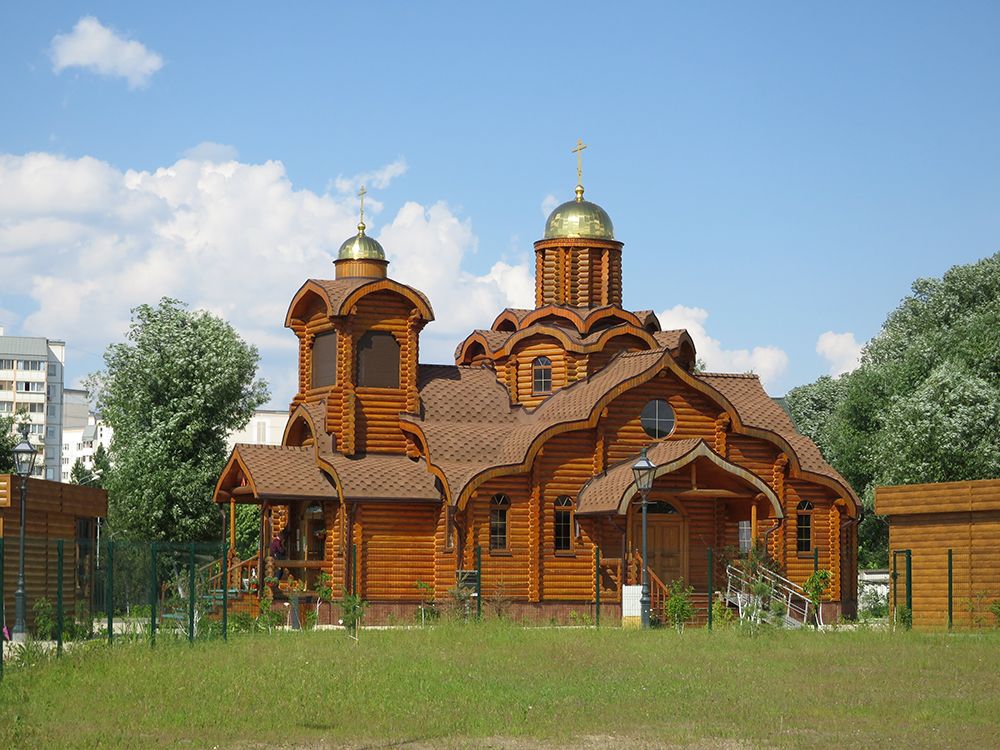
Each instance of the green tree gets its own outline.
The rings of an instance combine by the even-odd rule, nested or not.
[[[13,473],[14,469],[13,449],[20,438],[14,430],[15,422],[14,416],[0,416],[0,474]]]
[[[109,527],[120,538],[182,541],[217,539],[220,532],[219,512],[211,501],[212,490],[226,458],[226,434],[247,424],[254,410],[269,398],[266,383],[255,378],[259,356],[256,348],[245,343],[228,323],[204,311],[188,311],[182,302],[164,297],[157,306],[142,305],[134,309],[126,342],[109,346],[104,355],[106,370],[91,375],[87,384],[107,424],[114,430],[105,485],[109,493]]]
[[[27,413],[20,409],[15,415],[0,416],[0,474],[12,473],[16,470],[13,457],[13,449],[22,438],[16,428],[28,421]]]
[[[1000,416],[1000,253],[974,263],[951,268],[941,279],[918,279],[912,286],[912,292],[888,317],[878,335],[866,346],[859,369],[834,381],[825,377],[789,392],[788,403],[799,426],[817,442],[829,460],[861,495],[866,512],[858,533],[862,565],[887,565],[887,524],[873,512],[874,488],[881,485],[978,479],[1000,476],[1000,432],[995,428]]]
[[[70,482],[77,485],[84,484],[89,484],[88,480],[92,479],[91,472],[87,469],[82,460],[82,458],[77,458],[72,466],[70,474]]]

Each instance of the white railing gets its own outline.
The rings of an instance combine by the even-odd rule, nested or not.
[[[812,623],[813,613],[817,611],[801,586],[763,567],[753,576],[737,566],[727,565],[727,576],[726,599],[737,608],[740,618],[760,622],[763,617],[772,610],[774,601],[781,602],[784,607],[784,622],[788,627],[801,627]],[[761,595],[753,591],[759,582],[765,585],[767,593]],[[818,624],[822,625],[821,609],[817,616]]]

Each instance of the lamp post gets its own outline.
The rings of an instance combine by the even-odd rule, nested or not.
[[[641,624],[643,629],[650,628],[650,593],[648,572],[647,539],[647,519],[648,497],[653,482],[656,466],[648,459],[645,446],[638,461],[632,466],[634,478],[642,499],[642,574],[640,603],[641,607]]]
[[[28,439],[28,424],[22,424],[20,429],[22,440],[13,448],[13,455],[16,473],[20,478],[20,496],[19,559],[17,586],[15,596],[15,622],[13,636],[14,642],[22,642],[26,640],[25,600],[25,537],[26,515],[27,485],[34,467],[37,452]]]

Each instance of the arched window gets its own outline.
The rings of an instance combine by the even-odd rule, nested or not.
[[[554,509],[554,551],[568,551],[572,549],[573,511],[573,500],[567,496],[560,496],[555,500]]]
[[[797,505],[797,532],[796,536],[798,553],[810,553],[812,550],[812,533],[811,518],[813,510],[813,505],[810,501],[804,500]]]
[[[313,341],[311,363],[311,388],[319,388],[336,384],[337,346],[337,334],[334,330],[316,336]]]
[[[533,360],[532,365],[532,371],[533,395],[547,394],[552,392],[552,364],[549,358],[542,356]]]
[[[359,339],[357,347],[357,366],[356,381],[358,386],[378,388],[399,388],[400,374],[400,346],[391,332],[368,331]]]
[[[508,546],[507,522],[510,505],[510,500],[506,495],[496,494],[491,498],[490,507],[490,534],[489,545],[491,550],[506,550]]]

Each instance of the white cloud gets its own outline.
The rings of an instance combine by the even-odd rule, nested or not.
[[[817,353],[829,362],[829,375],[836,377],[852,371],[858,367],[863,349],[863,344],[857,342],[852,332],[838,333],[828,331],[823,333],[818,337],[815,349]]]
[[[51,54],[54,72],[59,73],[68,68],[79,67],[104,75],[125,78],[132,89],[146,85],[153,74],[163,66],[163,60],[161,56],[151,51],[138,41],[126,39],[103,25],[94,16],[85,16],[79,20],[71,33],[54,35],[51,44]]]
[[[543,216],[547,218],[551,213],[560,203],[559,199],[555,196],[551,194],[547,194],[543,199],[540,206],[541,211]]]
[[[332,186],[338,193],[356,193],[363,184],[367,188],[384,189],[388,187],[394,179],[406,173],[408,165],[402,157],[376,170],[362,173],[347,177],[340,175],[332,181]]]
[[[466,253],[475,252],[477,242],[469,221],[458,219],[442,201],[427,208],[413,202],[407,202],[392,221],[377,235],[389,258],[391,277],[420,289],[429,296],[437,319],[425,329],[421,339],[422,361],[451,362],[456,344],[474,328],[488,326],[503,307],[533,306],[534,288],[531,269],[527,261],[514,265],[497,261],[486,275],[477,276],[461,269]]]
[[[17,333],[67,339],[71,352],[98,353],[127,330],[130,308],[170,295],[223,316],[262,351],[262,375],[271,382],[273,403],[287,404],[295,386],[295,337],[282,326],[289,301],[306,277],[333,278],[332,256],[343,240],[355,233],[355,196],[330,196],[294,188],[280,162],[253,164],[185,158],[153,171],[122,171],[91,157],[71,159],[44,153],[0,156],[0,261],[16,292],[32,300],[31,308],[0,313],[7,324],[19,321]],[[438,320],[426,329],[422,342],[422,360],[449,362],[455,346],[473,327],[487,326],[504,305],[531,305],[532,289],[529,263],[498,262],[482,277],[463,271],[463,260],[478,244],[469,221],[458,218],[443,202],[427,207],[407,202],[379,235],[392,262],[390,275],[429,294]]]
[[[708,335],[705,322],[709,316],[708,310],[701,308],[676,305],[658,315],[663,330],[685,328],[694,341],[698,357],[704,361],[710,371],[731,372],[754,372],[759,376],[765,387],[784,373],[789,363],[789,358],[783,350],[773,345],[756,346],[751,349],[724,349],[720,341]]]
[[[195,146],[186,150],[182,154],[184,158],[199,161],[207,161],[219,163],[223,162],[234,161],[238,159],[238,151],[234,146],[210,141],[203,141]]]

